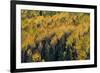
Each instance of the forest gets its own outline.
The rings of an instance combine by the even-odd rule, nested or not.
[[[64,61],[81,60],[85,60],[90,59],[90,15],[89,13],[79,12],[75,12],[57,11],[50,11],[32,10],[26,10],[22,9],[21,12],[21,61],[22,63],[33,62],[40,62],[57,61]]]

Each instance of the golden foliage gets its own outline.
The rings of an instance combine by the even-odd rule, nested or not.
[[[37,41],[41,41],[42,40],[46,37],[48,37],[53,33],[55,33],[55,36],[52,38],[50,43],[52,44],[52,45],[57,43],[57,39],[59,39],[63,36],[64,32],[70,33],[70,34],[66,40],[66,45],[68,45],[72,46],[75,50],[76,48],[78,56],[77,59],[85,59],[87,57],[86,53],[89,52],[90,46],[90,17],[89,13],[70,12],[61,12],[57,11],[59,12],[49,11],[42,11],[26,10],[21,10],[21,25],[22,33],[21,31],[22,35],[21,34],[22,41],[21,39],[22,43],[22,50],[26,50],[28,45],[35,46]],[[32,56],[32,60],[35,61],[39,61],[41,60],[41,56],[39,52],[37,50]],[[67,52],[64,52],[64,56],[66,53]],[[73,46],[74,41],[75,43]]]
[[[39,52],[40,51],[35,50],[37,51],[34,51],[33,55],[32,53],[32,60],[33,62],[37,62],[41,61],[41,56]]]

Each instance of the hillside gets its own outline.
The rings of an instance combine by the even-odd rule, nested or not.
[[[71,12],[50,11],[46,11],[28,10],[21,10],[21,61],[24,62],[40,62],[53,61],[76,60],[85,60],[90,58],[90,17],[89,13]]]

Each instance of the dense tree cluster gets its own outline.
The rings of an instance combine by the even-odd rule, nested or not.
[[[89,13],[73,12],[69,12],[51,11],[47,11],[29,10],[21,10],[21,44],[21,61],[24,62],[33,62],[56,61],[79,60],[85,60],[90,58],[90,17]]]

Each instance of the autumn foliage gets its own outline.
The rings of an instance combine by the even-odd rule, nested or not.
[[[24,62],[38,62],[53,61],[76,60],[85,60],[90,58],[90,15],[89,13],[73,12],[69,12],[51,11],[47,11],[29,10],[21,10],[21,61]]]

